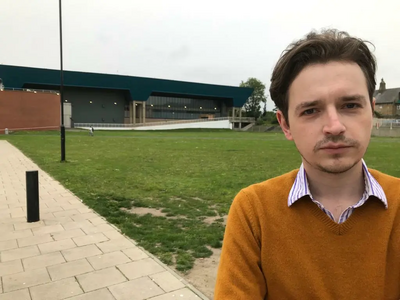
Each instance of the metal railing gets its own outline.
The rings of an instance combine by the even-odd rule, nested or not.
[[[88,128],[92,127],[97,128],[131,128],[135,127],[135,124],[131,124],[113,123],[74,123],[74,128]]]
[[[137,127],[147,126],[166,125],[175,124],[190,123],[205,122],[214,121],[218,121],[227,120],[230,118],[226,117],[219,117],[221,118],[203,119],[195,119],[175,120],[167,121],[155,122],[151,122],[136,124],[134,124],[136,128]]]
[[[255,118],[253,117],[229,117],[230,121],[241,122],[255,122]]]
[[[96,128],[132,128],[148,126],[166,125],[177,124],[193,123],[202,122],[221,121],[226,120],[238,122],[255,122],[254,118],[244,117],[245,118],[234,117],[236,118],[228,117],[219,117],[221,118],[203,119],[196,119],[176,120],[156,122],[151,122],[135,124],[110,123],[75,123],[74,126],[76,128],[87,128],[91,127]]]
[[[0,91],[21,91],[37,93],[37,92],[42,93],[46,93],[59,94],[59,92],[55,90],[46,90],[40,89],[22,88],[14,88],[4,87],[0,89]]]
[[[40,131],[55,130],[59,130],[59,126],[47,126],[43,127],[24,127],[16,128],[18,127],[12,128],[14,127],[6,128],[0,128],[0,132],[6,132],[10,133],[20,131]]]
[[[228,120],[230,118],[224,117],[226,118],[203,119],[199,119],[179,120],[166,121],[156,122],[151,122],[135,124],[131,124],[111,123],[76,123],[75,122],[74,127],[78,127],[111,128],[131,128],[147,126],[168,125],[173,124],[192,123],[197,122],[218,121],[224,120]]]
[[[392,123],[387,123],[377,124],[373,127],[375,127],[379,129],[380,128],[400,128],[400,122],[390,122]]]
[[[379,129],[380,128],[400,128],[400,119],[380,119],[374,118],[374,127]]]

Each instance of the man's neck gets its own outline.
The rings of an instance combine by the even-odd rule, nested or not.
[[[309,165],[305,161],[304,166],[306,172],[310,190],[313,198],[333,202],[340,201],[353,202],[357,202],[360,200],[365,189],[365,183],[363,173],[362,160],[351,169],[341,174],[330,174],[317,169]]]

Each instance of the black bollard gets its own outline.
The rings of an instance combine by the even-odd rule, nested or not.
[[[36,222],[40,220],[39,213],[39,190],[38,171],[26,171],[26,181],[27,203],[27,223]]]

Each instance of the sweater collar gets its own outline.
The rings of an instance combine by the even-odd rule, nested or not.
[[[294,202],[305,196],[309,196],[312,200],[313,199],[312,195],[310,191],[305,169],[303,164],[301,164],[293,185],[290,191],[288,199],[288,204],[289,208]],[[367,195],[366,199],[370,197],[370,196],[374,196],[382,201],[386,208],[388,208],[387,198],[383,189],[376,179],[372,176],[368,169],[364,160],[362,158],[362,165],[364,174],[365,184],[365,190],[364,195]]]

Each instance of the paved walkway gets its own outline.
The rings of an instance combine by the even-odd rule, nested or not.
[[[135,242],[124,236],[115,228],[81,202],[78,198],[43,171],[16,148],[4,140],[0,143],[0,300],[54,300],[59,299],[82,300],[141,300],[145,299],[158,300],[176,299],[197,300],[208,299],[150,254],[135,245]],[[34,223],[26,223],[26,205],[25,174],[27,170],[39,170],[40,207],[41,221]]]

